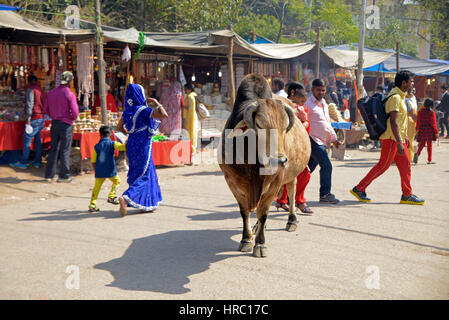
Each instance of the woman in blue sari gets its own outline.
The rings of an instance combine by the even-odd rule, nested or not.
[[[143,87],[136,84],[129,84],[125,96],[125,108],[117,128],[118,130],[129,134],[126,146],[126,151],[129,163],[128,180],[129,188],[125,191],[120,199],[120,212],[123,217],[127,214],[127,207],[139,208],[143,212],[150,212],[156,209],[162,200],[161,191],[158,181],[158,178],[152,157],[152,138],[155,134],[161,122],[157,118],[162,119],[168,117],[167,113],[160,103],[155,99],[149,98],[150,107],[147,105],[147,101]]]

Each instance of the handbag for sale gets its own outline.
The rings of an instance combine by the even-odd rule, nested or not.
[[[196,112],[199,120],[201,121],[209,117],[210,115],[209,111],[205,105],[201,102],[199,101],[197,97],[195,97],[196,103]]]

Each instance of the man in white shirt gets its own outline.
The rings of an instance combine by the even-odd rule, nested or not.
[[[279,95],[283,97],[288,98],[288,94],[285,92],[284,87],[284,82],[282,79],[278,78],[274,78],[272,82],[272,91],[277,95]]]
[[[332,177],[332,165],[327,152],[326,148],[329,148],[333,143],[337,148],[339,143],[335,132],[331,125],[328,106],[324,99],[326,88],[324,82],[320,79],[315,79],[312,83],[312,94],[305,103],[305,107],[308,109],[310,125],[311,155],[308,166],[312,174],[318,164],[320,167],[320,202],[325,203],[337,204],[340,201],[331,193]]]

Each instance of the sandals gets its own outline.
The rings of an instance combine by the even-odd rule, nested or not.
[[[308,205],[305,205],[302,209],[298,203],[296,206],[302,213],[308,214],[312,214],[313,212]]]
[[[107,201],[109,203],[116,204],[116,205],[120,204],[119,199],[116,197],[112,197],[114,198],[108,198]]]
[[[94,204],[90,204],[88,208],[88,211],[91,212],[98,212],[101,210]]]
[[[288,212],[290,211],[288,210],[290,210],[288,205],[286,204],[280,204],[276,201],[273,203],[274,205],[277,209],[278,212],[280,208]]]

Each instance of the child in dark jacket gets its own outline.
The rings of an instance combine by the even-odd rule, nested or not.
[[[419,142],[418,151],[414,154],[413,161],[417,165],[419,155],[423,149],[427,144],[428,164],[433,164],[432,157],[432,141],[436,141],[438,136],[438,131],[435,112],[432,109],[434,105],[434,101],[431,99],[425,99],[424,106],[418,113],[416,129],[418,133],[417,134],[417,141]]]
[[[88,209],[91,212],[98,212],[100,209],[95,205],[102,185],[107,178],[113,183],[110,193],[109,193],[107,202],[115,204],[119,204],[118,198],[116,196],[120,183],[120,178],[117,173],[114,156],[115,150],[126,151],[126,145],[109,139],[112,132],[110,126],[103,126],[99,129],[101,138],[99,142],[95,145],[91,160],[95,171],[95,185],[92,194],[91,200]]]

